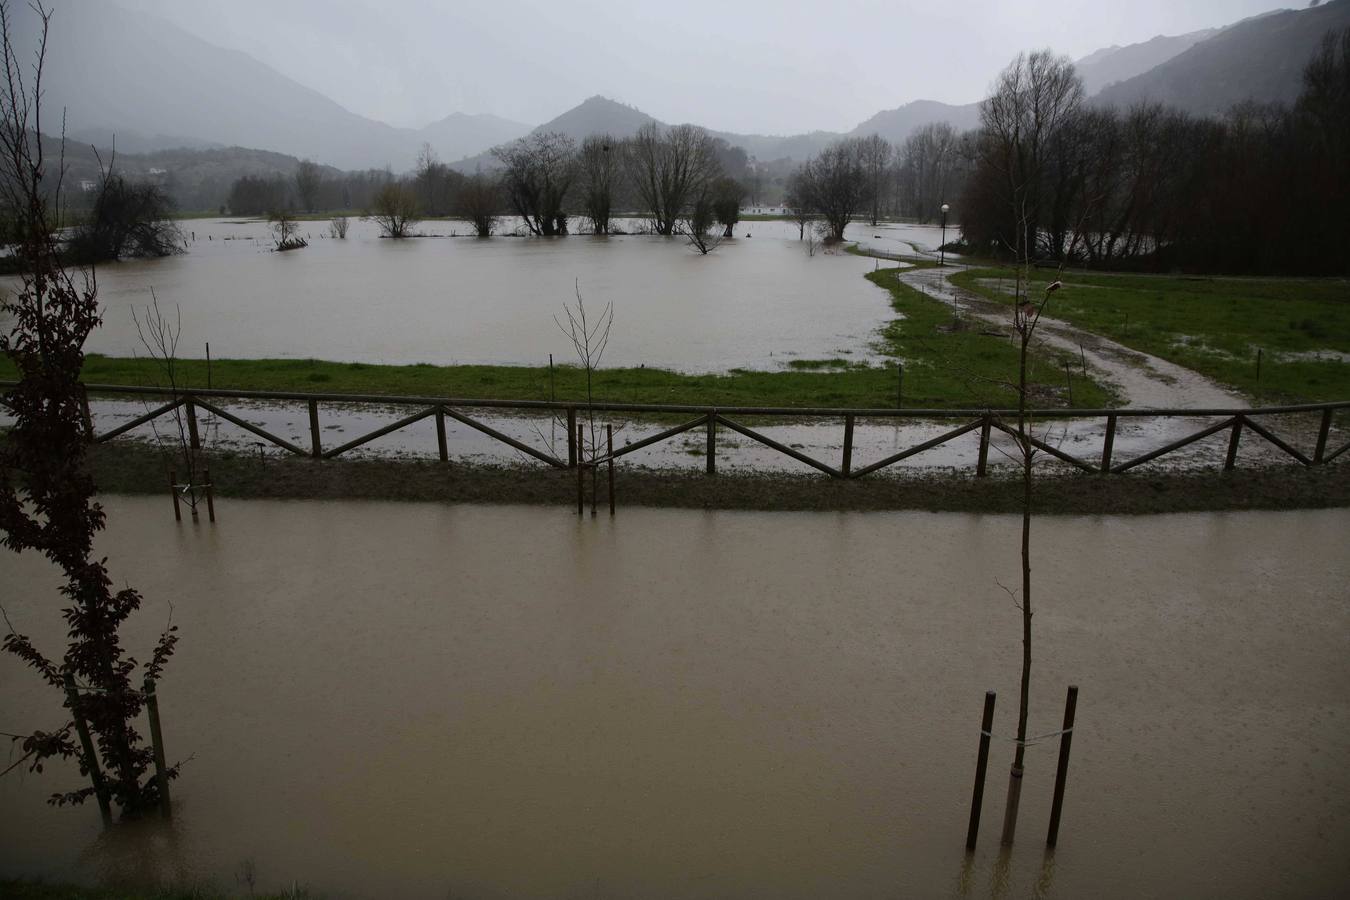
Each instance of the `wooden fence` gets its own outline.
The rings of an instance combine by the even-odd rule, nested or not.
[[[991,436],[994,430],[1015,436],[1016,409],[867,409],[783,407],[710,407],[706,406],[463,399],[433,397],[184,389],[175,396],[162,388],[90,384],[86,391],[101,395],[170,397],[169,401],[92,439],[104,443],[184,406],[189,440],[194,448],[200,447],[197,412],[200,408],[292,454],[326,461],[428,417],[434,417],[440,460],[449,461],[445,420],[453,420],[476,430],[540,463],[562,469],[603,465],[641,449],[700,428],[706,431],[706,472],[716,474],[718,425],[837,479],[860,478],[947,443],[970,432],[980,431],[976,475],[986,476]],[[1250,432],[1299,464],[1310,467],[1327,464],[1350,451],[1350,442],[1338,448],[1327,447],[1336,413],[1350,407],[1350,401],[1241,409],[1038,409],[1027,412],[1032,424],[1066,419],[1103,421],[1101,453],[1089,459],[1075,455],[1034,436],[1035,447],[1063,462],[1090,473],[1120,474],[1225,430],[1229,432],[1224,469],[1234,469],[1243,433]],[[853,466],[854,430],[857,420],[944,420],[959,423],[940,435],[860,467]],[[596,412],[668,417],[693,415],[684,422],[602,454],[598,450],[588,461],[578,447],[578,415]],[[806,419],[843,419],[843,452],[837,465],[814,458],[743,424],[738,419],[799,421]],[[488,410],[566,416],[568,447],[567,460],[512,437],[466,414],[463,410]],[[1130,418],[1219,418],[1216,423],[1131,458],[1117,459],[1113,452],[1118,422]],[[414,409],[409,415],[336,446],[325,447],[321,439],[319,405],[373,404]],[[301,447],[220,407],[215,401],[229,399],[307,404],[311,446]],[[1318,423],[1314,446],[1306,453],[1269,428],[1268,418],[1292,414],[1313,417]],[[0,380],[0,388],[14,385]]]

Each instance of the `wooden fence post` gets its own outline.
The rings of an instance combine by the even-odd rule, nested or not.
[[[181,513],[178,496],[178,491],[176,470],[170,469],[170,484],[171,494],[175,516],[175,520],[181,522]]]
[[[435,416],[436,432],[439,458],[441,462],[448,462],[448,453],[447,438],[445,420],[445,414],[443,408],[438,407]]]
[[[1321,464],[1323,461],[1326,447],[1333,418],[1333,409],[1328,408],[1324,410],[1322,419],[1318,434],[1316,446],[1313,458],[1313,464]]]
[[[195,403],[189,398],[185,403],[189,437],[190,448],[197,451],[201,446],[199,436]]]
[[[1065,359],[1064,362],[1064,369],[1066,377],[1066,382],[1068,393],[1068,402],[1071,409],[1073,405],[1072,383],[1069,360]]]
[[[846,413],[845,422],[844,439],[841,472],[845,478],[850,477],[851,470],[854,436],[854,416]]]
[[[716,475],[716,424],[715,411],[710,410],[707,416],[706,433],[706,475]]]
[[[1072,737],[1072,730],[1075,719],[1078,687],[1071,684],[1068,688],[1053,797],[1051,815],[1046,844],[1052,848],[1056,845],[1061,816]]]
[[[897,363],[898,374],[897,389],[897,409],[903,408],[903,363]]]
[[[606,424],[608,468],[608,488],[609,510],[611,516],[615,516],[614,473],[613,444],[612,423]]]
[[[1239,444],[1244,418],[1241,414],[1234,418],[1224,469],[1227,471],[1235,468]]]
[[[203,469],[203,475],[205,482],[205,492],[210,523],[215,523],[216,519],[215,517],[213,497],[213,484],[210,473],[209,467]]]
[[[976,477],[987,477],[987,465],[992,423],[989,415],[984,415],[982,419]]]
[[[312,399],[307,402],[311,441],[311,456],[316,459],[322,459],[322,450],[318,409],[318,402]]]
[[[169,783],[155,687],[151,679],[147,677],[144,683],[144,697],[149,721],[157,788],[159,793],[161,814],[166,818],[171,818]]]
[[[1107,417],[1106,431],[1104,440],[1102,457],[1100,469],[1102,473],[1109,473],[1111,463],[1114,441],[1117,425],[1117,417],[1114,413]]]
[[[581,517],[584,513],[584,475],[585,467],[578,458],[580,454],[574,451],[573,456],[573,464],[577,472],[577,514]],[[581,448],[583,440],[583,427],[580,423],[575,426],[575,443],[572,448]],[[574,414],[569,409],[569,418]]]
[[[72,673],[67,671],[64,675],[64,682],[68,708],[71,712],[82,749],[85,764],[92,782],[104,824],[108,826],[112,824],[111,806],[108,791],[102,775],[95,749],[88,730],[87,724],[79,706],[79,698]]]
[[[973,851],[976,845],[981,814],[996,696],[996,692],[988,691],[985,697],[970,817],[966,845],[968,851]]]
[[[578,439],[579,435],[575,407],[569,406],[567,410],[567,426],[568,438],[569,468],[577,468],[578,460]]]

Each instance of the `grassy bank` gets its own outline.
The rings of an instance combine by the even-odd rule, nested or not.
[[[306,392],[422,395],[472,398],[581,401],[585,398],[584,370],[574,366],[499,366],[382,365],[311,360],[217,359],[211,364],[211,386],[224,389]],[[725,374],[687,374],[655,368],[606,368],[597,373],[596,398],[607,402],[739,406],[894,408],[900,381],[895,366],[861,363],[842,356],[824,360],[794,359],[778,371],[733,370]],[[912,407],[949,408],[1012,404],[1013,394],[996,383],[1015,378],[1017,354],[1008,340],[986,335],[974,328],[952,328],[951,309],[898,281],[895,269],[881,269],[865,277],[889,292],[897,316],[876,339],[881,353],[904,361],[902,404]],[[158,383],[155,364],[145,359],[92,355],[85,361],[84,380],[90,383],[145,385]],[[1047,385],[1035,399],[1043,406],[1068,404],[1063,372],[1056,357],[1037,356],[1032,374]],[[1109,405],[1113,398],[1101,385],[1074,380],[1075,405]],[[207,386],[206,360],[184,359],[178,362],[180,384],[191,387]],[[0,357],[0,380],[17,377],[12,362]]]
[[[514,503],[571,506],[576,498],[576,473],[537,466],[499,466],[400,460],[348,460],[319,462],[297,457],[259,459],[256,455],[216,452],[209,458],[219,514],[228,518],[228,498],[369,499],[467,503]],[[966,472],[921,473],[843,481],[819,475],[721,473],[712,477],[689,471],[656,471],[616,466],[616,501],[618,506],[772,510],[902,510],[1019,513],[1022,482],[1008,473],[979,479]],[[1059,473],[1042,477],[1037,484],[1036,507],[1039,512],[1065,514],[1147,514],[1184,511],[1350,507],[1350,465],[1334,464],[1313,469],[1286,466],[1234,472],[1136,473],[1117,476]],[[92,455],[95,479],[104,493],[165,495],[165,459],[156,449],[132,441],[98,445]],[[598,486],[599,506],[607,507],[607,490],[603,476]],[[171,516],[169,497],[164,497],[164,513]]]
[[[1308,402],[1340,400],[1350,397],[1350,281],[1339,279],[1162,277],[1158,276],[1073,273],[1064,276],[1065,285],[1075,288],[1056,295],[1049,314],[1130,347],[1182,365],[1268,402]],[[953,275],[952,282],[998,302],[1009,303],[1006,290],[1013,276],[1008,268],[975,268]],[[1033,293],[1038,295],[1050,273],[1034,272]],[[1258,351],[1262,358],[1258,377]]]

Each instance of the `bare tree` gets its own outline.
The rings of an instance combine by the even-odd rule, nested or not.
[[[391,182],[384,185],[375,196],[371,212],[371,217],[381,229],[384,236],[395,239],[407,238],[419,220],[419,208],[415,194],[405,185],[395,182]]]
[[[892,145],[876,133],[861,139],[859,146],[859,153],[866,172],[870,205],[870,223],[873,227],[878,224],[882,201],[885,194],[886,184],[890,171],[890,166],[894,151]]]
[[[307,247],[307,241],[298,235],[299,224],[291,211],[284,209],[279,209],[270,212],[268,218],[274,236],[275,250],[280,251],[287,251]]]
[[[610,230],[610,218],[622,173],[621,152],[619,143],[608,134],[588,136],[582,143],[579,155],[579,171],[583,208],[592,232],[596,234],[608,234]]]
[[[710,186],[689,202],[676,224],[676,231],[687,239],[690,246],[702,255],[707,255],[720,244],[722,237],[711,233],[716,217],[715,211],[716,207]]]
[[[565,205],[571,185],[576,176],[578,165],[575,140],[559,132],[532,134],[509,144],[493,148],[493,154],[504,166],[501,178],[503,192],[512,208],[521,217],[532,234],[544,236],[567,234],[567,216]]]
[[[869,192],[868,177],[862,154],[862,139],[852,138],[834,143],[806,162],[800,170],[800,189],[804,192],[807,205],[819,211],[828,228],[828,239],[836,242],[842,240],[848,224],[865,203]]]
[[[554,320],[560,330],[572,345],[584,372],[585,378],[588,428],[590,440],[589,451],[591,460],[597,459],[600,451],[594,405],[595,400],[594,387],[595,374],[602,360],[611,334],[614,312],[612,303],[607,303],[598,316],[593,318],[588,314],[577,282],[575,286],[576,308],[564,304],[563,314],[565,322],[555,315]],[[578,464],[582,463],[588,451],[584,439],[578,449]]]
[[[429,216],[442,216],[450,214],[454,204],[454,196],[465,177],[439,160],[433,147],[428,143],[424,143],[419,153],[412,184],[422,211]]]
[[[349,220],[347,216],[336,216],[330,220],[329,227],[329,236],[336,239],[345,239],[347,235],[349,227]]]
[[[149,183],[132,183],[114,171],[116,149],[105,168],[95,148],[95,156],[99,161],[101,177],[93,208],[86,220],[76,228],[71,238],[70,249],[75,259],[85,263],[113,261],[128,257],[162,257],[182,252],[182,234],[170,218],[172,203],[160,186]]]
[[[315,210],[322,183],[322,171],[319,165],[310,160],[306,159],[299,162],[294,178],[297,196],[300,202],[300,207],[305,211],[311,213]]]
[[[744,185],[738,181],[729,177],[722,177],[714,181],[710,189],[713,211],[716,221],[725,228],[722,237],[727,238],[733,237],[733,229],[739,220],[741,203],[746,193]]]
[[[478,237],[489,237],[497,226],[501,200],[500,192],[496,183],[480,172],[466,179],[460,187],[457,200],[457,215],[472,224]]]
[[[631,180],[650,217],[652,231],[661,235],[677,234],[677,223],[691,202],[704,194],[707,186],[722,173],[717,160],[717,149],[713,138],[697,126],[685,125],[663,128],[655,123],[647,123],[626,145],[626,157]]]
[[[811,204],[810,192],[803,171],[799,169],[791,174],[789,178],[784,200],[784,204],[791,210],[791,218],[799,226],[799,240],[805,240],[807,227],[811,220],[813,210]]]
[[[1055,137],[1075,117],[1084,97],[1083,85],[1068,57],[1056,57],[1049,49],[1020,55],[997,78],[992,95],[981,104],[983,159],[995,175],[999,196],[995,204],[1008,216],[998,238],[1011,245],[1016,260],[1035,256],[1041,226],[1046,222],[1042,188],[1047,151]]]

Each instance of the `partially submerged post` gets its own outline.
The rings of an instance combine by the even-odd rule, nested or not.
[[[1067,691],[1066,702],[1054,790],[1050,822],[1048,831],[1047,844],[1052,847],[1056,845],[1061,816],[1075,716],[1078,687],[1070,684]]]
[[[161,812],[165,818],[171,817],[171,812],[168,771],[166,762],[154,681],[147,677],[144,683],[144,696],[150,728],[155,774]]]
[[[987,691],[985,698],[971,808],[966,845],[968,851],[973,851],[976,846],[983,799],[996,695],[994,691]]]
[[[82,761],[91,779],[103,822],[107,826],[112,824],[111,807],[109,793],[101,772],[91,736],[81,708],[73,674],[67,670],[63,677],[68,707],[72,715],[82,750]]]
[[[614,474],[614,454],[612,424],[606,424],[607,448],[608,484],[609,511],[611,516],[615,515]]]
[[[178,495],[178,488],[176,470],[171,469],[169,479],[171,495],[174,510],[175,520],[181,522],[181,513]]]

